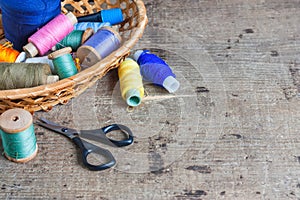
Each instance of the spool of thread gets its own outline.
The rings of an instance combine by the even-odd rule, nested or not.
[[[37,54],[41,55],[41,56],[45,54],[54,46],[66,36],[74,29],[73,25],[78,22],[75,16],[75,15],[70,12],[66,15],[62,14],[60,14],[53,19],[35,33],[27,39],[29,43],[24,46],[23,48],[29,57],[33,57],[37,55]]]
[[[80,17],[76,18],[78,19],[78,22],[107,22],[111,24],[112,25],[118,24],[122,22],[123,22],[123,17],[122,10],[119,8],[111,8],[113,9],[102,10],[98,12],[93,14],[87,15]]]
[[[86,30],[88,28],[92,28],[95,34],[100,28],[107,26],[110,27],[111,25],[110,23],[106,22],[82,22],[80,23],[76,23],[74,26],[74,30]]]
[[[47,57],[49,56],[42,56],[44,57],[39,57],[27,58],[25,61],[25,63],[39,63],[48,64],[50,66],[51,72],[52,74],[56,74],[56,73],[52,60]]]
[[[2,45],[0,43],[0,62],[7,62],[12,63],[17,62],[15,63],[23,62],[25,60],[26,56],[25,52],[21,52],[21,53],[16,50],[12,48],[12,44],[10,43],[6,43]]]
[[[69,34],[61,41],[55,45],[52,49],[53,51],[61,49],[67,47],[71,47],[72,49],[72,51],[77,51],[78,48],[90,37],[94,34],[94,33],[93,29],[89,28],[84,31],[82,30],[74,30]]]
[[[48,58],[53,60],[54,67],[60,79],[62,79],[70,77],[76,74],[78,71],[72,57],[70,53],[71,53],[72,49],[70,47],[66,47],[66,48],[61,49],[54,52],[48,55]]]
[[[144,89],[142,81],[142,77],[140,73],[140,68],[138,64],[133,60],[129,58],[126,58],[120,65],[118,69],[118,74],[120,82],[120,86],[122,98],[124,99],[129,106],[134,106],[132,107],[138,106],[141,102],[141,100],[144,96]]]
[[[4,112],[0,117],[0,123],[2,142],[4,150],[5,157],[9,160],[14,162],[23,163],[27,162],[34,158],[37,154],[38,148],[36,141],[34,130],[32,115],[28,111],[18,108],[14,109],[11,109]]]
[[[144,80],[148,81],[161,86],[165,88],[168,92],[173,93],[179,89],[180,83],[175,79],[176,77],[172,70],[167,63],[156,55],[151,53],[147,50],[139,50],[134,53],[134,58],[140,66],[142,75]]]
[[[34,2],[31,0],[1,0],[0,5],[2,13],[2,19],[5,36],[8,40],[12,42],[14,47],[18,52],[22,51],[22,47],[26,44],[29,37],[48,22],[51,20],[61,12],[61,4],[60,0],[35,0]]]
[[[104,58],[117,49],[118,49],[121,43],[121,38],[118,32],[109,27],[104,27],[100,29],[81,46],[78,48],[77,52],[77,56],[80,60],[82,69],[84,69],[90,67],[98,62],[102,59]]]
[[[0,90],[16,89],[21,88],[28,88],[46,84],[54,83],[55,82],[59,80],[58,76],[55,76],[51,74],[50,66],[46,64],[36,63],[0,63]]]

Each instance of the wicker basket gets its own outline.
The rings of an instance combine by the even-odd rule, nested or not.
[[[65,104],[72,98],[77,96],[83,92],[89,87],[93,85],[96,81],[102,77],[110,70],[119,66],[119,65],[129,54],[131,49],[142,35],[147,23],[147,19],[145,6],[141,0],[61,0],[62,12],[72,11],[76,16],[80,16],[100,11],[102,9],[106,9],[118,7],[122,9],[123,15],[125,20],[119,27],[119,31],[123,41],[122,46],[102,60],[91,67],[69,78],[61,80],[55,83],[31,88],[27,88],[10,90],[4,90],[0,91],[0,114],[11,108],[22,108],[31,112],[32,113],[39,110],[50,111],[54,105],[61,104]]]

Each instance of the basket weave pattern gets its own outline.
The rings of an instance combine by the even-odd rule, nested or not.
[[[33,112],[41,110],[47,111],[51,110],[54,105],[61,104],[65,104],[72,98],[77,96],[83,92],[89,87],[93,85],[96,81],[102,77],[110,70],[119,66],[120,63],[130,54],[130,50],[142,35],[147,22],[146,10],[142,1],[138,0],[83,0],[79,1],[75,0],[61,0],[62,12],[65,13],[69,11],[73,12],[76,16],[80,16],[94,13],[104,9],[114,8],[117,7],[121,8],[125,19],[119,27],[119,32],[123,41],[121,47],[102,60],[91,67],[69,78],[61,80],[55,83],[31,88],[27,88],[10,90],[4,90],[0,91],[0,114],[11,108],[23,108],[33,113]]]

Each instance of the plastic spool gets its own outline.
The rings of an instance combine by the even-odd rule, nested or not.
[[[98,12],[93,14],[87,15],[80,17],[76,18],[78,19],[78,22],[107,22],[111,24],[111,25],[115,25],[120,23],[123,22],[123,14],[121,9],[119,8],[114,8],[110,9],[102,10]]]
[[[133,57],[137,62],[140,66],[142,75],[145,80],[161,86],[165,88],[169,93],[173,93],[177,91],[179,89],[180,83],[176,80],[175,75],[167,63],[156,55],[151,53],[147,50],[139,50],[134,53]]]
[[[139,106],[144,96],[144,89],[142,81],[142,77],[140,73],[140,68],[138,64],[132,59],[130,58],[126,58],[120,65],[118,69],[118,74],[120,81],[120,88],[122,97],[126,102],[129,106],[132,106],[134,107]]]
[[[26,53],[25,52],[21,52],[18,56],[15,61],[15,63],[20,63],[25,61],[26,57]]]

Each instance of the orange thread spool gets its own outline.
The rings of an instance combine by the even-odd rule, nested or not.
[[[20,53],[16,50],[15,51],[12,47],[12,44],[8,42],[7,42],[2,45],[0,43],[0,62],[7,62],[14,63],[17,59]]]

